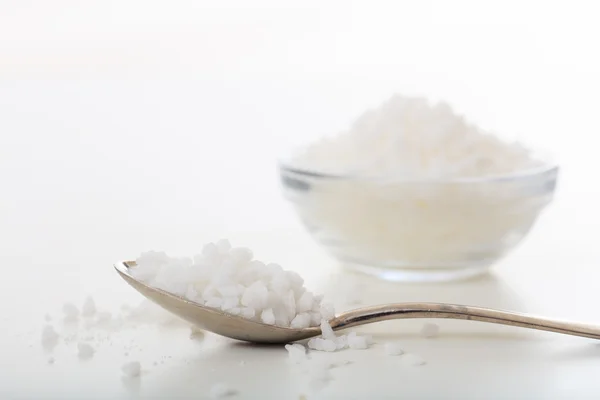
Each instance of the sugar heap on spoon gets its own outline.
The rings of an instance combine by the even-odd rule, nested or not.
[[[272,263],[268,264],[253,259],[253,254],[248,248],[232,248],[228,240],[221,240],[216,243],[207,243],[201,253],[192,258],[171,258],[162,252],[145,252],[136,260],[137,266],[129,271],[133,277],[153,287],[161,289],[202,305],[266,324],[301,329],[320,325],[323,320],[328,320],[334,317],[333,307],[322,302],[322,296],[317,296],[304,288],[304,281],[296,272],[283,270],[280,265]]]

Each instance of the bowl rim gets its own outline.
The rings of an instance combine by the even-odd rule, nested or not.
[[[312,178],[338,180],[346,180],[363,181],[385,183],[405,183],[409,184],[413,183],[444,184],[464,184],[504,182],[513,181],[549,175],[557,175],[560,169],[559,163],[552,159],[541,160],[542,164],[532,168],[528,168],[506,174],[490,175],[478,177],[436,178],[417,178],[393,176],[340,174],[324,172],[314,169],[295,166],[291,163],[287,162],[282,159],[278,159],[277,164],[280,171],[304,176]]]

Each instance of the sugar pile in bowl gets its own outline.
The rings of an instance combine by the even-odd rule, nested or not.
[[[281,266],[273,263],[267,264],[254,259],[251,250],[244,248],[232,248],[228,240],[221,240],[216,243],[209,243],[204,246],[201,253],[191,258],[172,258],[161,252],[145,252],[136,260],[137,266],[130,270],[133,277],[152,286],[185,298],[208,307],[221,310],[227,313],[266,324],[300,329],[320,325],[323,320],[329,320],[334,317],[334,308],[322,301],[322,296],[315,295],[304,288],[304,281],[296,272],[283,270]]]
[[[450,269],[486,266],[502,256],[526,235],[543,207],[550,202],[556,177],[554,168],[517,143],[509,143],[469,123],[444,103],[431,105],[427,100],[396,95],[377,108],[366,112],[345,132],[316,142],[298,151],[292,158],[280,165],[285,196],[293,203],[300,217],[316,240],[347,265],[354,265],[363,271],[370,268]]]

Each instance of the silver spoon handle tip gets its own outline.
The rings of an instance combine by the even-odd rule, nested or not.
[[[399,319],[432,318],[468,320],[499,324],[552,332],[596,339],[600,339],[600,326],[534,316],[520,313],[470,306],[435,303],[399,303],[379,306],[368,307],[350,311],[342,314],[330,321],[332,327],[337,330],[381,321]]]

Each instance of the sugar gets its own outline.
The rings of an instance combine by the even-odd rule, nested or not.
[[[335,340],[325,339],[318,337],[317,338],[313,338],[309,340],[308,344],[309,348],[313,349],[313,350],[329,352],[333,352],[337,350],[337,344]]]
[[[385,353],[390,356],[396,356],[404,354],[404,352],[399,343],[391,342],[389,342],[385,344]]]
[[[268,310],[264,310],[261,315],[261,321],[266,324],[270,325],[274,325],[275,323],[275,317],[272,309],[266,309]]]
[[[204,330],[203,330],[200,328],[195,326],[191,326],[190,329],[190,339],[197,340],[201,340],[204,338],[205,334]]]
[[[322,320],[321,325],[320,323],[321,334],[323,338],[330,340],[335,340],[336,336],[331,326],[327,321],[328,320]]]
[[[367,111],[346,131],[337,136],[317,141],[294,157],[294,166],[334,174],[355,174],[365,176],[382,176],[391,175],[417,179],[432,178],[480,177],[505,174],[535,166],[537,162],[530,157],[529,151],[517,144],[508,143],[469,123],[446,103],[431,104],[425,99],[395,95],[376,109]]]
[[[219,254],[221,255],[225,255],[226,254],[230,251],[232,247],[228,239],[220,239],[216,244],[216,250],[217,248]]]
[[[438,325],[434,323],[425,323],[422,327],[420,332],[422,337],[429,338],[433,338],[438,336],[439,332],[440,329]]]
[[[247,319],[253,319],[256,315],[256,311],[254,308],[248,307],[242,307],[240,315],[243,317]]]
[[[121,369],[125,377],[130,378],[135,378],[140,376],[141,372],[141,366],[140,362],[136,361],[131,361],[133,362],[129,362],[122,365]]]
[[[237,394],[237,390],[233,389],[230,387],[222,383],[218,383],[213,385],[210,389],[209,396],[212,399],[218,399],[228,397]]]
[[[296,311],[299,313],[305,313],[311,311],[313,304],[314,295],[310,292],[304,292],[300,297],[296,303]]]
[[[89,344],[81,342],[77,344],[78,353],[78,357],[83,360],[92,358],[95,352],[94,348]]]
[[[286,347],[285,348],[288,352],[289,360],[293,363],[297,364],[302,362],[302,361],[306,360],[306,351],[305,347],[300,344],[288,344],[284,346]]]
[[[332,305],[328,303],[322,303],[320,309],[321,315],[323,319],[329,320],[335,317],[335,314],[334,309]]]
[[[47,325],[42,329],[41,341],[43,348],[48,349],[46,350],[51,350],[57,345],[59,340],[59,336],[52,326]]]
[[[69,322],[73,322],[77,320],[79,316],[79,309],[72,303],[68,302],[63,305],[63,312],[65,320]]]
[[[54,364],[55,362],[55,358],[53,357],[49,357],[47,361],[49,365],[50,364]]]
[[[81,313],[84,317],[88,317],[93,316],[96,312],[96,305],[94,299],[90,296],[86,298],[82,307],[82,311]]]
[[[348,335],[347,339],[349,348],[354,349],[367,349],[368,347],[368,341],[367,337],[363,336],[359,336],[357,335],[353,332],[352,332]]]
[[[102,312],[98,312],[97,315],[97,322],[99,325],[103,325],[107,324],[111,321],[112,317],[112,314],[109,312],[104,311]]]
[[[163,252],[144,252],[136,261],[137,267],[130,270],[133,276],[147,284],[186,298],[210,308],[251,320],[281,327],[292,327],[299,329],[318,326],[323,318],[328,320],[334,317],[333,306],[322,302],[322,297],[315,296],[304,288],[304,280],[296,272],[284,270],[280,265],[272,263],[266,264],[253,258],[252,250],[244,248],[232,248],[228,240],[221,240],[215,243],[209,243],[203,247],[202,253],[187,259],[170,258]]]
[[[302,329],[310,327],[311,323],[311,317],[309,313],[300,313],[302,314],[297,314],[294,318],[290,323],[290,327],[296,329]]]

